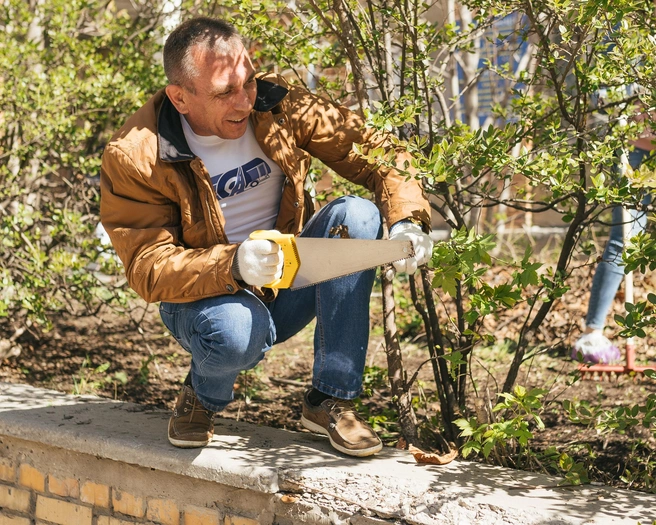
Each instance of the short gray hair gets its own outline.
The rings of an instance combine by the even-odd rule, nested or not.
[[[163,53],[164,70],[170,84],[179,85],[193,92],[193,78],[199,73],[189,53],[192,47],[199,44],[207,49],[224,50],[233,49],[236,44],[241,42],[241,36],[233,25],[223,20],[209,17],[197,17],[184,22],[174,29],[165,42]]]

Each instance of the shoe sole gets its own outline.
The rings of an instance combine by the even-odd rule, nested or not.
[[[198,448],[206,446],[211,440],[201,441],[196,441],[180,440],[173,438],[169,437],[169,442],[173,445],[179,448]]]
[[[302,416],[301,419],[301,423],[307,430],[327,436],[333,448],[347,455],[358,457],[364,457],[372,455],[382,450],[382,443],[380,443],[376,446],[357,450],[348,449],[334,442],[328,431],[323,427],[313,422]]]

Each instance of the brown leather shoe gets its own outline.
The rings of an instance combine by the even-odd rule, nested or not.
[[[352,401],[333,398],[326,399],[317,407],[311,405],[308,400],[309,389],[304,396],[301,423],[308,430],[329,436],[330,444],[337,450],[348,455],[360,457],[372,455],[382,450],[382,442],[369,424],[358,415]]]
[[[213,437],[214,427],[214,412],[204,408],[197,398],[193,390],[190,386],[184,385],[175,405],[173,413],[169,421],[168,430],[168,438],[171,444],[177,447],[184,448],[191,448],[202,447],[208,444]]]

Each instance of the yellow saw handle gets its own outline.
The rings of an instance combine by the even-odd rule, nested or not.
[[[289,288],[292,284],[300,267],[300,260],[293,234],[283,234],[274,230],[256,230],[249,235],[250,239],[263,240],[268,240],[274,242],[280,246],[283,252],[284,261],[283,262],[283,270],[281,278],[264,286],[270,288]]]

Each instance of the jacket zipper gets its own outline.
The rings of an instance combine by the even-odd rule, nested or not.
[[[205,204],[209,212],[209,221],[211,228],[211,232],[213,235],[215,244],[226,244],[228,241],[223,241],[221,236],[219,234],[213,220],[216,215],[215,210],[212,205],[206,192],[204,198]],[[204,179],[205,182],[209,182],[212,188],[211,181],[209,181],[209,175],[204,167],[204,164],[197,157],[198,163],[202,168],[200,174],[197,174],[192,166],[192,172],[195,176],[199,176]],[[218,206],[216,196],[212,194],[215,206]]]

